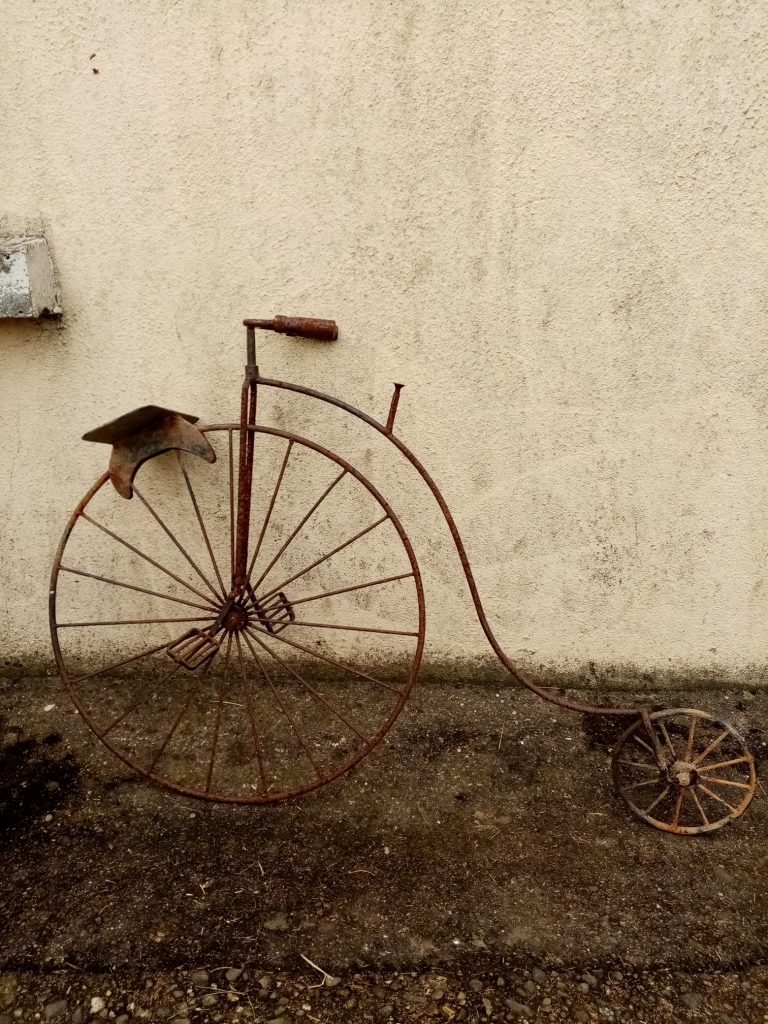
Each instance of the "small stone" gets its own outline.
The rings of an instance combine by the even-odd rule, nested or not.
[[[533,980],[539,985],[543,985],[547,983],[548,978],[545,972],[536,966],[531,972]]]
[[[581,993],[586,994],[589,992],[589,987],[588,983],[584,982],[580,982],[577,987]]]
[[[67,1001],[63,999],[59,999],[47,1004],[44,1009],[44,1016],[46,1020],[51,1020],[64,1014],[67,1012],[68,1006]]]
[[[259,985],[262,990],[267,991],[272,987],[272,981],[271,977],[267,975],[262,975],[258,980]]]
[[[623,982],[624,977],[621,971],[611,971],[610,976],[611,980],[617,983]]]
[[[443,988],[437,988],[433,990],[431,997],[434,1000],[438,1002],[443,999],[445,993]]]
[[[698,1010],[703,1002],[703,997],[700,993],[688,992],[682,995],[681,1001],[686,1008],[693,1010]]]
[[[393,1008],[392,1004],[386,1004],[377,1009],[377,1016],[384,1018],[388,1018],[392,1016],[393,1012]]]
[[[288,921],[286,915],[283,913],[278,913],[264,922],[264,928],[270,931],[287,931],[289,927]]]
[[[17,976],[12,973],[4,973],[0,975],[0,1010],[7,1010],[12,1008],[16,1000],[18,992],[19,984]]]
[[[104,1009],[105,1005],[103,998],[96,996],[91,998],[90,1007],[90,1012],[92,1016],[99,1013]]]
[[[81,1007],[77,1007],[73,1012],[70,1019],[71,1024],[82,1024],[84,1017],[83,1009]]]
[[[268,1021],[268,1024],[289,1024],[289,1017],[286,1015],[282,1015]]]
[[[115,1024],[129,1024],[130,1019],[129,1014],[123,1013],[118,1016],[115,1021]]]
[[[208,986],[210,981],[210,977],[208,971],[204,969],[198,969],[191,973],[190,978],[192,985],[196,988],[200,988]],[[184,995],[183,991],[180,995]]]
[[[178,987],[174,989],[172,993],[175,998],[179,999],[183,998],[185,994],[183,990]]]
[[[483,990],[484,986],[482,981],[477,978],[472,978],[469,983],[469,988],[475,992],[479,992]]]
[[[45,789],[50,792],[54,792],[58,791],[61,787],[59,782],[54,780],[49,780],[45,785]]]
[[[503,976],[498,976],[496,982],[497,987],[505,987],[506,983],[506,981]]]
[[[504,1001],[508,1009],[519,1016],[523,1016],[529,1019],[533,1017],[533,1013],[530,1007],[525,1004],[520,1003],[512,999],[508,999]]]
[[[218,1001],[218,994],[211,992],[204,995],[201,1000],[201,1005],[208,1008],[212,1007],[216,1005]]]
[[[230,968],[225,972],[225,977],[228,982],[233,982],[239,979],[243,972],[243,968]]]
[[[331,988],[335,987],[339,985],[341,980],[340,978],[329,975],[324,975],[324,985]]]
[[[589,1020],[589,1015],[585,1009],[576,1007],[572,1012],[572,1019],[580,1024],[586,1024]]]
[[[536,991],[536,984],[531,980],[529,979],[524,982],[524,986],[525,991],[529,994],[534,994]]]
[[[424,1005],[428,1002],[427,997],[419,993],[406,993],[404,997],[406,1002],[416,1005]]]
[[[596,988],[598,985],[598,978],[592,973],[587,972],[582,975],[582,981],[586,983],[590,988]]]

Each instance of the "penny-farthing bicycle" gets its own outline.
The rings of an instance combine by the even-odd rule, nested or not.
[[[239,422],[197,427],[195,417],[147,405],[85,435],[85,439],[113,445],[109,466],[72,513],[55,557],[50,586],[50,621],[55,658],[63,680],[84,721],[113,754],[150,780],[185,795],[219,802],[265,804],[306,793],[342,775],[383,739],[408,698],[419,668],[425,637],[424,591],[413,547],[393,507],[357,466],[319,443],[259,421],[257,401],[261,389],[283,389],[339,408],[387,438],[421,476],[437,502],[453,538],[481,626],[497,657],[517,682],[544,699],[573,711],[627,719],[628,726],[615,748],[612,761],[615,788],[635,815],[657,828],[681,834],[709,833],[744,813],[756,790],[755,764],[745,742],[733,727],[701,710],[595,707],[566,699],[532,683],[506,655],[488,624],[463,542],[443,496],[428,471],[393,431],[401,386],[396,384],[385,424],[342,401],[304,386],[262,377],[256,364],[255,333],[259,328],[326,341],[337,338],[335,322],[278,316],[271,320],[247,320],[247,359]]]

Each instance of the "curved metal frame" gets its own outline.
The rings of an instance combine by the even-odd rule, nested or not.
[[[405,443],[393,433],[394,414],[402,385],[396,384],[388,422],[383,424],[361,410],[341,400],[312,388],[259,375],[257,368],[254,380],[256,385],[289,391],[312,398],[336,407],[362,421],[389,440],[417,471],[430,490],[440,509],[452,536],[468,586],[479,622],[490,645],[498,659],[516,681],[541,698],[560,707],[579,713],[624,717],[644,718],[649,712],[646,708],[612,707],[595,706],[569,700],[537,685],[524,674],[507,655],[493,632],[485,612],[466,550],[457,526],[443,495],[434,479],[423,464]]]

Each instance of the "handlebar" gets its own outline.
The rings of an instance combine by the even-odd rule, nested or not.
[[[272,320],[254,319],[246,319],[242,322],[247,328],[254,329],[270,330],[290,336],[298,336],[315,340],[332,341],[338,339],[338,326],[334,320],[303,317],[292,317],[277,315]]]

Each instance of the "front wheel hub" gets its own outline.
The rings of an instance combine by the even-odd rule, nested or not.
[[[681,787],[689,787],[695,785],[698,779],[698,773],[695,766],[689,762],[681,760],[676,760],[667,768],[667,777],[669,782]]]

